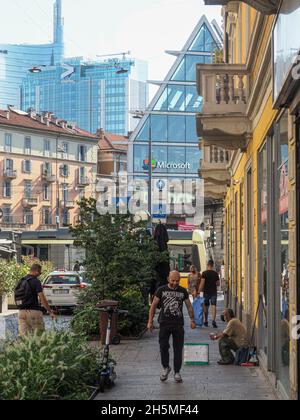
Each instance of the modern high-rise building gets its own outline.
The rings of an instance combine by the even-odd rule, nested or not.
[[[175,56],[176,60],[163,82],[152,82],[159,86],[158,91],[136,129],[130,138],[130,142],[128,162],[130,176],[134,179],[143,179],[149,181],[149,159],[152,165],[152,190],[156,190],[158,184],[166,187],[170,179],[188,180],[193,186],[193,194],[192,201],[195,201],[196,187],[196,182],[199,178],[199,170],[202,153],[199,149],[199,140],[196,130],[196,115],[202,110],[202,98],[198,95],[196,85],[196,63],[212,63],[215,53],[220,50],[222,39],[216,22],[210,23],[204,15],[192,33],[182,50],[178,51],[168,51],[168,53]],[[173,224],[187,219],[183,214],[181,218],[168,217],[168,224]],[[149,151],[151,142],[151,157]],[[173,203],[177,198],[173,197]],[[154,215],[157,210],[153,209]]]
[[[18,44],[14,45],[10,44],[0,44],[0,109],[6,109],[8,104],[20,108],[21,104],[21,91],[20,89],[22,82],[28,71],[36,66],[55,65],[63,62],[64,50],[64,46],[63,29],[64,25],[62,15],[62,0],[56,0],[54,6],[54,26],[53,43],[49,44],[36,45]]]
[[[59,65],[43,67],[39,67],[36,72],[28,72],[22,84],[22,99],[21,108],[25,111],[32,108],[39,112],[50,112],[61,118],[74,123],[86,130],[95,133],[101,128],[105,131],[121,135],[126,135],[136,127],[137,123],[130,113],[131,110],[141,109],[145,110],[148,103],[148,67],[146,62],[130,59],[125,54],[120,58],[110,58],[104,61],[86,61],[81,57],[66,59]]]

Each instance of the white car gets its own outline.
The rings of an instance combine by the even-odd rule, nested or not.
[[[72,272],[62,271],[57,271],[49,274],[43,283],[43,290],[46,297],[50,306],[56,308],[63,308],[67,309],[76,307],[78,303],[78,298],[80,291],[90,286],[90,282],[86,278],[85,273]]]

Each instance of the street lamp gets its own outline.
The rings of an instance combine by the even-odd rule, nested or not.
[[[149,113],[149,129],[148,160],[148,211],[150,219],[149,227],[150,226],[151,230],[153,226],[152,219],[152,179],[153,175],[152,164],[152,131],[151,120],[151,116]],[[133,114],[133,119],[137,119],[141,120],[146,114],[145,112],[141,111],[135,111],[131,113]]]

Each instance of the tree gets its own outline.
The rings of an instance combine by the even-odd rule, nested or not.
[[[80,223],[71,229],[75,239],[75,245],[86,249],[86,257],[85,266],[89,277],[93,280],[92,285],[80,298],[85,307],[96,304],[105,299],[112,299],[120,302],[121,309],[127,309],[130,303],[130,313],[128,318],[121,321],[121,331],[123,325],[127,333],[137,333],[143,328],[147,318],[149,297],[149,288],[155,272],[155,268],[158,262],[165,260],[166,255],[160,253],[156,244],[147,230],[144,222],[135,222],[133,216],[129,214],[123,215],[101,215],[97,213],[95,199],[83,199],[80,204]]]

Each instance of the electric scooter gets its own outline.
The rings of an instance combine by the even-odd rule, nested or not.
[[[115,370],[115,364],[109,361],[110,345],[111,340],[114,345],[119,345],[121,340],[120,336],[116,336],[111,339],[112,323],[114,313],[115,314],[123,314],[127,315],[128,311],[119,310],[115,307],[111,306],[112,307],[101,308],[97,308],[97,311],[104,312],[108,314],[108,323],[107,328],[105,345],[103,351],[102,358],[101,363],[102,361],[102,367],[99,373],[99,392],[104,393],[106,387],[113,387],[117,376]]]

